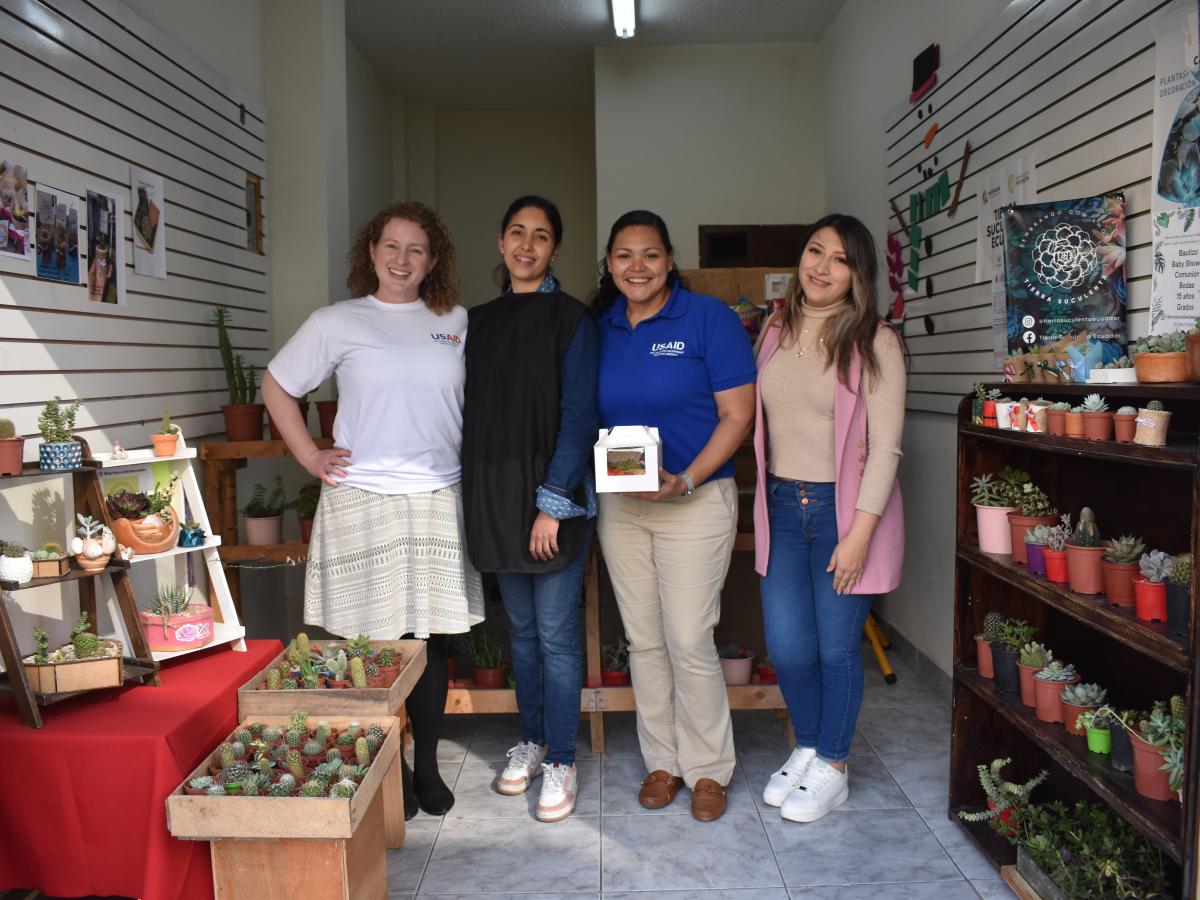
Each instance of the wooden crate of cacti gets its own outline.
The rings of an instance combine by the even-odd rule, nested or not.
[[[403,707],[409,693],[424,669],[426,658],[425,642],[420,640],[367,640],[309,642],[302,634],[294,642],[238,690],[239,717],[290,715],[294,709],[304,709],[314,715],[383,716],[396,715]],[[385,665],[383,675],[368,676],[367,672],[393,655],[397,672],[392,676]]]
[[[382,801],[381,791],[401,746],[399,720],[388,715],[357,718],[307,715],[306,732],[293,748],[291,738],[297,715],[288,716],[249,716],[185,778],[167,799],[168,829],[177,838],[211,840],[230,838],[257,840],[293,839],[306,840],[344,840],[352,838],[377,796]],[[357,787],[340,791],[342,779],[321,784],[320,772],[333,763],[304,764],[303,745],[316,738],[323,724],[331,737],[318,740],[322,745],[319,756],[326,759],[341,746],[340,739],[354,727],[354,763],[347,762],[340,767],[361,765],[369,731],[384,733],[377,750],[366,757],[365,771],[356,771]],[[248,750],[267,728],[277,730],[285,755],[275,756],[264,746],[258,760],[254,750]],[[261,780],[264,773],[267,777],[252,797],[224,789],[232,782],[242,786],[252,775]],[[287,775],[293,779],[287,794],[273,790]],[[251,743],[238,739],[243,731],[255,736]],[[221,753],[241,743],[244,752]],[[230,783],[227,775],[236,767],[238,773]],[[262,756],[271,762],[260,770]],[[195,793],[203,783],[205,793]]]
[[[123,684],[123,647],[119,641],[102,638],[91,632],[87,613],[83,612],[78,623],[72,631],[70,640],[54,651],[48,651],[48,633],[38,625],[34,629],[37,652],[24,658],[23,665],[32,690],[36,693],[46,695],[78,692],[119,686]]]

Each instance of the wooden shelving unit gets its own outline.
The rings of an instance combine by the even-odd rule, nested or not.
[[[1123,817],[1165,853],[1179,896],[1193,897],[1196,891],[1197,790],[1195,758],[1198,737],[1195,578],[1191,629],[1185,641],[1169,636],[1163,624],[1138,621],[1132,611],[1111,607],[1103,596],[1084,596],[1032,573],[1006,556],[981,553],[970,495],[971,478],[1010,465],[1027,471],[1058,507],[1076,519],[1082,506],[1092,507],[1103,537],[1134,533],[1148,545],[1175,554],[1189,549],[1200,559],[1196,514],[1200,506],[1200,387],[1193,385],[1100,385],[996,384],[1004,394],[1073,401],[1093,391],[1107,397],[1111,408],[1159,399],[1172,414],[1169,445],[1159,448],[1016,432],[971,425],[971,396],[959,404],[954,627],[954,701],[949,814],[999,867],[1014,862],[1015,850],[984,825],[962,823],[956,812],[985,806],[974,767],[998,757],[1013,757],[1012,775],[1023,779],[1044,766],[1052,775],[1034,796],[1035,802],[1051,798],[1105,803]],[[1058,659],[1075,664],[1084,679],[1109,689],[1109,701],[1118,707],[1143,709],[1175,693],[1186,697],[1189,713],[1187,744],[1188,771],[1183,803],[1148,800],[1134,790],[1132,774],[1115,771],[1104,756],[1088,753],[1085,738],[1068,734],[1062,726],[1043,723],[1016,698],[1003,695],[979,674],[974,637],[988,611],[1029,620]]]

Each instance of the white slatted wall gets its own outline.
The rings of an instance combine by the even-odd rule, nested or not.
[[[978,201],[974,189],[977,176],[1014,155],[1032,149],[1036,156],[1039,203],[1124,190],[1127,204],[1127,246],[1128,320],[1130,338],[1147,333],[1151,264],[1150,176],[1155,63],[1154,18],[1172,5],[1162,0],[1016,0],[954,60],[942,62],[936,86],[917,105],[900,107],[886,120],[884,140],[889,194],[908,220],[908,195],[933,183],[917,175],[917,163],[949,171],[952,188],[959,175],[964,140],[972,146],[967,175],[956,216],[943,212],[922,222],[923,232],[933,240],[933,254],[920,258],[921,295],[907,304],[906,339],[911,356],[908,407],[950,414],[975,380],[999,378],[992,357],[990,284],[974,282]],[[928,151],[921,143],[932,121],[940,127]],[[927,335],[923,319],[932,316],[936,333]],[[919,119],[916,111],[933,103],[933,114]],[[933,278],[933,296],[925,297],[925,277]],[[894,216],[889,221],[890,231],[899,228]]]
[[[264,221],[266,207],[264,111],[255,102],[115,0],[0,0],[0,156],[28,166],[30,179],[80,196],[81,226],[86,224],[85,185],[124,196],[127,306],[88,302],[86,288],[35,279],[33,264],[0,256],[0,417],[13,419],[17,432],[36,438],[26,442],[26,459],[36,459],[38,411],[49,397],[83,398],[78,430],[96,449],[105,450],[115,438],[130,448],[148,444],[147,425],[168,408],[190,439],[224,431],[219,406],[228,402],[212,316],[216,306],[228,306],[233,316],[232,344],[259,368],[269,359],[266,256],[246,248],[245,184],[247,172],[263,179]],[[131,164],[163,176],[168,278],[164,280],[134,274],[128,176]],[[83,281],[88,267],[86,232],[81,237]]]

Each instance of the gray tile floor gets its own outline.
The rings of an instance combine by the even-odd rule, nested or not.
[[[844,808],[809,826],[788,822],[760,801],[763,784],[790,752],[782,720],[769,711],[736,711],[733,720],[739,763],[730,786],[728,813],[715,823],[698,823],[690,817],[686,790],[665,810],[647,811],[638,805],[635,794],[645,771],[638,750],[633,713],[606,714],[606,753],[591,753],[586,722],[580,730],[578,762],[581,788],[576,814],[561,823],[545,824],[535,821],[536,788],[522,798],[497,795],[491,786],[518,734],[515,716],[456,716],[449,719],[439,751],[443,776],[455,789],[456,805],[444,819],[420,814],[409,823],[406,847],[388,853],[389,896],[525,900],[670,898],[674,900],[963,900],[1013,897],[997,872],[946,816],[950,710],[944,701],[923,685],[902,661],[892,658],[899,683],[886,686],[870,656],[865,656],[867,679],[863,709],[851,756],[851,798]]]

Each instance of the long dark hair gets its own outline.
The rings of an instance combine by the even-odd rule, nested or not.
[[[852,351],[858,349],[864,369],[873,379],[879,376],[879,365],[874,343],[881,318],[877,309],[876,277],[878,268],[875,245],[871,231],[858,219],[849,215],[829,214],[813,224],[805,237],[803,253],[815,234],[823,228],[832,228],[838,235],[845,251],[846,263],[852,274],[849,306],[829,321],[827,337],[823,344],[826,366],[836,365],[838,378],[844,385],[848,382]],[[782,312],[782,325],[785,334],[798,332],[803,320],[802,302],[804,296],[799,277],[799,264]]]
[[[591,309],[597,317],[609,309],[621,293],[615,284],[607,264],[607,256],[611,254],[616,236],[623,230],[630,227],[643,226],[655,228],[667,254],[673,254],[674,250],[665,221],[656,213],[646,210],[633,210],[622,215],[613,223],[606,245],[606,255],[597,265],[598,286],[590,301]],[[677,267],[673,261],[667,277],[668,286],[673,287],[680,282],[680,275]]]
[[[561,244],[564,230],[561,216],[556,204],[541,195],[523,195],[514,200],[508,207],[501,221],[499,234],[503,235],[513,218],[523,209],[532,207],[540,210],[545,214],[550,224],[556,248]],[[496,268],[494,276],[503,293],[507,293],[511,287],[511,278],[506,265],[502,261]],[[552,272],[552,265],[547,271]]]

